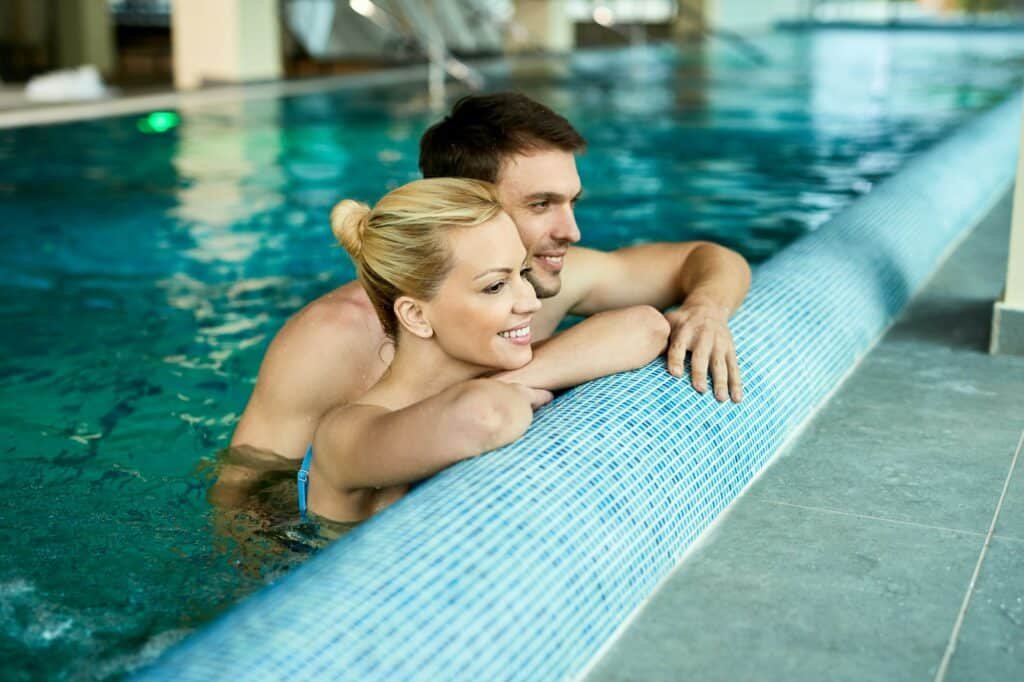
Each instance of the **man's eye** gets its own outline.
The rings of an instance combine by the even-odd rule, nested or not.
[[[500,292],[504,288],[505,282],[503,281],[499,281],[485,288],[484,292],[490,294],[496,294]]]
[[[545,200],[544,201],[540,201],[530,204],[531,208],[538,210],[542,210],[547,208],[549,204],[549,201]]]

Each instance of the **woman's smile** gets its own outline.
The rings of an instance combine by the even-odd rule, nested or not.
[[[531,344],[532,338],[530,325],[530,321],[528,321],[516,327],[498,333],[498,336],[516,345],[527,346]]]

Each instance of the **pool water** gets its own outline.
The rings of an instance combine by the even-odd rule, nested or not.
[[[127,673],[316,550],[315,532],[294,516],[292,471],[271,467],[255,508],[243,515],[215,514],[205,496],[218,461],[246,454],[221,455],[254,381],[262,354],[277,328],[305,302],[352,278],[353,271],[326,225],[329,208],[344,196],[373,201],[388,189],[415,178],[418,136],[438,115],[429,110],[422,83],[220,104],[176,112],[178,117],[138,115],[56,126],[0,130],[0,324],[0,453],[2,560],[0,564],[0,654],[11,679],[54,677],[101,679]],[[488,89],[518,88],[564,113],[591,143],[578,162],[586,193],[576,212],[586,245],[607,249],[649,240],[715,239],[759,262],[825,221],[967,118],[1003,100],[1024,79],[1024,42],[1019,35],[823,31],[773,34],[754,41],[770,58],[763,67],[717,41],[702,48],[653,47],[499,65],[489,69]]]

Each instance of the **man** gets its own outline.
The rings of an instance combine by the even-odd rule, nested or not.
[[[564,118],[518,92],[465,97],[456,104],[450,116],[428,129],[421,141],[420,167],[425,177],[468,177],[496,183],[503,206],[513,219],[532,258],[531,282],[544,304],[531,323],[535,340],[548,338],[567,314],[587,315],[642,303],[662,309],[681,302],[680,308],[665,315],[671,327],[667,371],[682,378],[686,353],[691,352],[691,380],[696,391],[707,392],[709,371],[717,400],[741,401],[742,386],[727,318],[739,307],[750,285],[750,270],[744,259],[730,250],[705,242],[645,244],[608,253],[574,246],[581,239],[572,210],[582,191],[573,153],[584,150],[585,141]],[[257,384],[232,439],[231,446],[249,446],[297,459],[302,457],[322,415],[334,406],[355,400],[379,380],[394,353],[365,294],[357,282],[348,283],[314,301],[290,319],[271,343],[260,369]]]

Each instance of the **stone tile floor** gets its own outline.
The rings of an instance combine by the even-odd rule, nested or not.
[[[1024,438],[1024,357],[987,355],[992,307],[1004,284],[1011,205],[1009,192],[944,265],[794,443],[768,469],[666,581],[587,676],[589,682],[620,680],[1024,680],[1024,461],[1012,466]],[[984,550],[994,518],[994,534]]]

